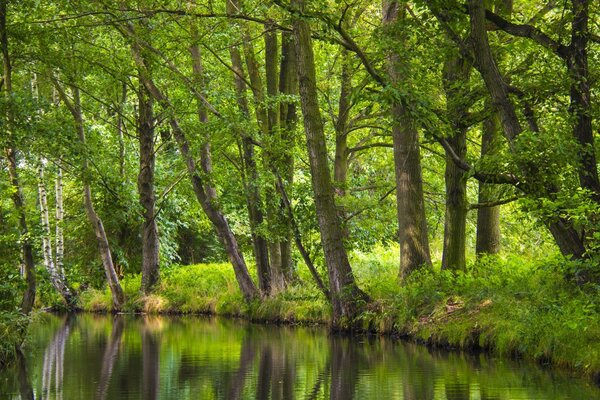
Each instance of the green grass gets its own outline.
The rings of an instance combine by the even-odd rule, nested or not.
[[[577,285],[565,277],[572,277],[581,266],[559,259],[549,258],[533,262],[524,262],[522,258],[486,258],[470,265],[467,272],[456,273],[436,270],[416,272],[402,286],[397,283],[397,260],[392,251],[375,254],[353,253],[351,260],[359,285],[375,299],[362,315],[358,325],[375,332],[407,336],[429,344],[463,348],[484,348],[497,354],[517,356],[569,367],[588,373],[597,373],[600,368],[600,284]],[[162,280],[155,294],[143,297],[139,295],[140,276],[128,276],[122,282],[128,299],[126,307],[128,311],[155,313],[209,313],[243,317],[260,321],[280,321],[300,323],[325,323],[329,321],[331,308],[316,287],[301,274],[300,282],[267,299],[250,303],[243,302],[230,264],[199,264],[190,266],[176,266],[162,271]],[[108,311],[110,307],[110,292],[90,289],[82,294],[80,300],[83,309],[90,311]]]

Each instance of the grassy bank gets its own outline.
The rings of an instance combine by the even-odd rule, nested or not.
[[[587,374],[598,374],[600,367],[600,285],[590,284],[579,286],[564,278],[584,272],[584,266],[551,259],[524,264],[522,259],[487,259],[470,266],[469,272],[456,274],[445,271],[415,273],[402,288],[396,282],[397,269],[395,257],[391,254],[367,255],[354,253],[352,261],[359,284],[376,300],[360,318],[363,328],[381,333],[402,335],[430,344],[461,348],[484,348],[496,354],[523,357],[575,369]],[[204,264],[189,266],[173,267],[164,271],[160,286],[155,295],[141,297],[138,293],[140,276],[125,277],[123,284],[128,297],[127,311],[153,313],[211,313],[249,318],[254,320],[283,321],[301,323],[328,323],[331,308],[316,288],[310,284],[307,277],[300,277],[302,282],[268,299],[249,304],[245,303],[237,287],[231,267],[227,264]],[[111,302],[109,292],[90,289],[81,294],[81,307],[88,311],[109,311]]]

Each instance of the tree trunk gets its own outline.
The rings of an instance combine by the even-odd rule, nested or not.
[[[56,252],[55,253],[55,262],[56,270],[63,276],[65,276],[64,265],[64,241],[63,226],[64,222],[63,192],[62,169],[60,165],[58,165],[55,184],[55,222],[56,226],[55,233]]]
[[[246,172],[248,176],[246,180],[246,199],[250,225],[252,238],[253,249],[256,262],[259,287],[262,293],[268,295],[271,291],[271,269],[269,257],[269,250],[267,240],[263,234],[259,231],[259,227],[263,224],[264,219],[262,203],[259,185],[260,180],[255,159],[254,145],[249,134],[245,132],[241,132],[242,140],[242,156]],[[243,116],[249,119],[250,115],[249,107],[246,95],[246,84],[244,80],[244,71],[241,56],[237,46],[230,46],[230,53],[238,107]],[[228,1],[228,5],[230,12],[233,4]]]
[[[126,102],[127,96],[127,84],[123,82],[122,89],[121,97],[122,98],[118,99],[119,103],[117,114],[117,131],[119,143],[119,172],[121,179],[125,179],[125,153],[124,130],[124,125],[123,118],[124,106]]]
[[[282,101],[280,104],[280,129],[279,131],[280,139],[278,143],[281,147],[280,155],[281,159],[280,163],[277,168],[283,178],[287,194],[291,196],[294,172],[294,162],[293,151],[295,143],[295,130],[297,122],[296,104],[292,101]],[[281,41],[281,59],[279,83],[279,92],[283,95],[296,95],[298,92],[298,81],[295,58],[296,58],[292,34],[286,32],[282,32]],[[291,244],[292,240],[292,223],[284,212],[283,222],[285,233],[283,240],[281,242],[281,263],[285,278],[288,283],[294,278],[294,269]],[[283,198],[280,206],[285,212],[286,208]]]
[[[140,291],[145,294],[149,294],[160,280],[159,264],[159,238],[156,217],[154,185],[155,163],[155,157],[154,142],[155,136],[153,106],[153,100],[144,87],[140,85],[139,93],[138,122],[138,131],[140,155],[140,167],[137,184],[143,217],[142,232],[142,274]]]
[[[369,297],[357,287],[343,242],[342,230],[334,200],[333,188],[329,169],[324,131],[318,101],[315,66],[310,29],[306,19],[294,18],[293,25],[301,102],[304,119],[304,127],[310,164],[312,184],[323,250],[328,271],[333,313],[332,330],[354,327],[365,303],[369,301]],[[303,0],[298,0],[294,2],[298,8],[303,8]]]
[[[581,187],[590,191],[596,202],[600,202],[600,183],[598,175],[592,120],[590,81],[588,67],[587,46],[589,38],[588,24],[589,14],[589,0],[572,0],[573,22],[572,20],[571,42],[567,59],[567,67],[571,79],[569,112],[572,116],[574,121],[573,132],[574,137],[580,146],[579,155],[578,173]]]
[[[446,196],[444,242],[442,261],[442,269],[464,270],[466,266],[465,252],[466,248],[466,223],[467,213],[466,180],[465,171],[459,168],[453,161],[451,156],[447,153],[446,158],[445,176]],[[446,95],[447,113],[452,129],[452,135],[448,140],[457,155],[461,160],[465,159],[467,150],[466,139],[467,127],[464,122],[468,114],[468,107],[465,103],[471,66],[469,62],[458,54],[454,54],[449,57],[444,66],[444,88]]]
[[[29,314],[32,310],[35,299],[36,291],[36,275],[34,259],[28,228],[23,194],[18,175],[16,151],[12,143],[12,135],[11,126],[14,121],[14,117],[10,99],[12,95],[12,70],[8,46],[8,36],[6,27],[7,7],[8,1],[2,0],[0,3],[0,44],[2,48],[3,62],[3,82],[5,98],[9,107],[6,115],[7,121],[5,134],[8,139],[8,145],[4,150],[5,156],[7,160],[10,184],[13,189],[12,196],[12,200],[19,218],[20,239],[23,255],[23,262],[25,269],[26,288],[21,303],[21,311],[25,314]]]
[[[514,142],[518,135],[523,131],[513,104],[508,95],[508,88],[499,71],[490,49],[486,27],[484,4],[477,0],[469,0],[469,8],[471,31],[471,37],[475,58],[475,64],[483,79],[490,95],[494,108],[498,110],[504,134],[512,151],[514,151]],[[548,227],[560,249],[563,255],[579,259],[583,257],[586,251],[583,241],[570,221],[559,217],[554,220],[546,222]],[[557,188],[550,188],[549,193],[555,192]],[[524,168],[526,173],[528,168]]]
[[[38,187],[40,210],[40,217],[42,228],[42,248],[45,268],[48,272],[50,279],[52,285],[63,298],[68,308],[74,307],[74,297],[66,282],[63,269],[55,265],[53,256],[51,236],[48,206],[46,188],[44,178],[44,166],[45,160],[42,160],[38,169]]]
[[[276,150],[280,144],[277,139],[279,139],[281,126],[279,108],[273,104],[279,93],[279,81],[278,66],[279,56],[277,35],[270,20],[265,25],[265,77],[267,93],[267,112],[270,140],[262,142],[273,143],[268,149],[266,162],[270,171],[276,164]],[[276,179],[271,175],[270,183],[266,186],[267,214],[269,225],[274,227],[273,231],[274,235],[269,242],[269,250],[271,265],[273,290],[280,291],[285,288],[286,280],[282,256],[282,228],[284,217],[284,211],[281,207],[281,200],[275,190]]]
[[[66,104],[74,119],[79,140],[84,152],[82,159],[81,171],[83,183],[84,205],[87,217],[94,231],[98,245],[99,251],[108,285],[110,289],[112,297],[113,309],[115,311],[121,310],[125,300],[123,291],[118,279],[113,262],[110,247],[102,221],[94,209],[93,200],[91,189],[89,182],[89,170],[88,151],[86,144],[85,129],[81,105],[79,89],[76,87],[73,88],[73,100],[71,101],[62,87],[55,80],[54,84],[62,100]]]
[[[191,152],[189,143],[185,133],[176,118],[172,116],[169,121],[175,139],[177,143],[182,157],[185,162],[194,192],[203,210],[215,228],[223,245],[234,270],[235,276],[241,291],[247,301],[259,297],[259,293],[250,276],[244,259],[234,235],[225,217],[218,208],[215,189],[203,181],[202,175],[196,166],[196,162]],[[148,75],[137,42],[131,46],[135,63],[141,72],[140,79],[154,99],[168,112],[173,113],[173,106],[167,97],[161,92]],[[205,147],[202,163],[205,169],[210,166],[210,158]]]
[[[500,249],[500,241],[501,237],[500,224],[500,206],[493,206],[489,207],[482,207],[477,210],[476,254],[497,254]],[[495,154],[499,148],[499,118],[497,112],[494,111],[483,123],[482,131],[481,158]],[[479,182],[478,195],[478,202],[481,204],[497,200],[497,192],[496,185],[487,183]]]
[[[350,73],[350,56],[347,50],[343,48],[341,58],[340,95],[339,99],[337,119],[335,125],[336,142],[334,160],[334,167],[333,172],[335,191],[337,197],[343,198],[346,194],[348,165],[349,161],[348,159],[349,155],[347,140],[348,136],[348,121],[350,109],[351,80]],[[338,205],[339,213],[341,220],[345,222],[346,216],[346,211],[344,205]],[[343,231],[344,237],[348,237],[348,229],[343,225]]]
[[[425,265],[431,265],[426,219],[425,215],[419,140],[418,132],[414,122],[402,99],[396,99],[391,107],[393,147],[395,167],[400,254],[400,268],[399,277],[402,281],[413,271]],[[408,66],[395,51],[390,51],[387,57],[387,66],[390,84],[396,88],[406,83]],[[384,4],[383,17],[384,26],[394,26],[404,14],[404,7],[399,15],[399,5],[395,0]]]
[[[262,78],[258,61],[256,57],[250,32],[246,24],[242,24],[242,45],[249,78],[253,95],[255,112],[258,125],[262,134],[263,146],[268,146],[263,153],[263,162],[266,170],[270,170],[272,162],[269,145],[278,127],[279,115],[273,109],[269,110],[267,96],[277,92],[277,40],[273,32],[267,32],[265,39],[265,63],[267,92],[265,96],[265,86]],[[271,285],[275,285],[278,290],[284,286],[281,259],[281,251],[278,236],[279,203],[272,184],[266,184],[265,189],[265,203],[266,217],[271,233],[267,239],[268,243],[270,267],[269,276]],[[235,0],[235,4],[239,7],[239,0]]]

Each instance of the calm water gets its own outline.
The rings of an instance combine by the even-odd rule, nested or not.
[[[336,400],[367,399],[442,400],[567,399],[600,399],[600,390],[587,382],[555,371],[547,371],[533,365],[486,357],[434,351],[419,346],[395,342],[388,339],[351,339],[327,336],[325,330],[255,325],[227,319],[112,316],[85,315],[66,317],[46,315],[32,327],[32,337],[24,358],[11,369],[0,372],[0,399],[228,399],[332,399]]]

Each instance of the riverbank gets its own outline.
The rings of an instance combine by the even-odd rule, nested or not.
[[[494,354],[531,359],[540,363],[569,368],[600,381],[600,284],[576,285],[564,277],[583,273],[583,266],[552,258],[525,265],[521,259],[492,259],[481,261],[471,266],[468,272],[456,274],[446,271],[416,273],[403,287],[397,286],[395,262],[385,257],[369,255],[355,255],[352,261],[359,284],[375,300],[362,315],[360,325],[365,331],[406,337],[430,345],[467,349],[484,349]],[[330,307],[317,288],[311,285],[307,276],[300,276],[301,284],[294,285],[270,298],[247,304],[239,292],[229,264],[203,264],[168,268],[162,271],[162,281],[155,295],[142,297],[138,293],[140,276],[127,276],[122,282],[128,298],[125,311],[152,313],[205,313],[241,317],[256,321],[281,322],[307,324],[326,324],[330,315]],[[90,289],[81,293],[80,304],[85,311],[108,312],[111,305],[109,292]]]

